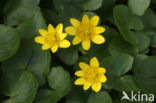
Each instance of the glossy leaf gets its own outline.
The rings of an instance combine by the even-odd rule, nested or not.
[[[33,100],[36,94],[38,86],[38,82],[32,73],[31,73],[27,71],[22,71],[16,74],[19,76],[16,76],[16,78],[14,82],[10,85],[10,88],[4,88],[9,90],[9,94],[6,96],[9,96],[9,99],[6,100],[1,103],[32,103]]]
[[[150,81],[155,81],[156,77],[155,79],[156,69],[155,71],[156,63],[156,56],[152,56],[146,59],[137,66],[134,72],[135,72],[135,78],[139,86],[143,88],[145,91],[156,94],[156,82],[152,82]]]
[[[143,24],[139,18],[131,13],[128,7],[123,5],[119,5],[115,7],[114,10],[114,15],[115,23],[117,26],[123,38],[127,41],[133,45],[137,45],[139,42],[138,40],[135,36],[134,31],[131,30],[139,31],[143,29],[144,28]]]
[[[119,76],[123,75],[128,72],[131,68],[133,63],[133,57],[127,54],[116,54],[118,55],[109,56],[102,59],[101,64],[101,65],[107,69],[108,70],[107,73],[112,76],[114,75],[115,76]]]
[[[31,38],[30,40],[26,40],[21,43],[21,45],[20,49],[16,55],[10,59],[2,63],[2,72],[8,76],[10,75],[14,75],[19,71],[23,70],[27,70],[33,73],[37,78],[39,82],[39,84],[40,86],[44,84],[45,82],[45,78],[48,74],[50,66],[50,59],[51,59],[49,51],[42,51],[38,45],[34,44],[33,40]],[[10,76],[9,78],[11,79],[14,78]],[[8,85],[9,87],[9,84]]]
[[[53,90],[44,89],[39,91],[35,100],[35,103],[56,103],[58,101],[64,96],[71,90],[71,82],[69,73],[61,67],[53,67],[48,77],[48,81],[49,85]]]
[[[13,56],[17,51],[19,47],[20,39],[16,31],[13,29],[4,25],[0,25],[0,61],[6,60],[7,59]]]
[[[88,98],[87,103],[112,103],[112,100],[109,94],[106,92],[100,91],[102,92],[96,93],[92,93]]]
[[[129,0],[128,3],[128,4],[130,8],[133,13],[139,16],[141,16],[145,13],[146,9],[150,6],[150,0]]]

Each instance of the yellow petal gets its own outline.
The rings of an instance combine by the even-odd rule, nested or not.
[[[39,34],[43,35],[41,36],[45,36],[49,33],[47,31],[43,29],[39,29]]]
[[[85,82],[84,78],[78,78],[75,82],[74,84],[77,85],[83,85]]]
[[[92,85],[92,89],[96,92],[99,92],[101,90],[102,84],[100,83],[95,83]]]
[[[80,77],[84,76],[84,72],[81,70],[77,71],[75,73],[76,76],[80,76]]]
[[[60,34],[59,35],[59,39],[62,40],[68,35],[66,33],[62,33]]]
[[[75,36],[72,42],[73,45],[77,45],[78,44],[82,41],[80,37],[79,36]]]
[[[70,46],[70,42],[67,40],[63,40],[59,43],[59,47],[62,48],[68,48]]]
[[[97,44],[101,44],[105,42],[105,38],[101,35],[97,34],[99,35],[96,35],[91,38],[94,43]]]
[[[88,16],[86,15],[84,15],[82,19],[82,23],[84,24],[88,24],[90,21]]]
[[[96,27],[95,30],[97,34],[102,33],[106,30],[105,29],[104,27]]]
[[[42,46],[42,50],[46,50],[50,48],[50,45],[46,44],[45,44]]]
[[[80,22],[80,21],[74,18],[71,18],[70,21],[73,26],[77,28],[78,27],[79,27],[81,23]]]
[[[83,88],[84,90],[88,90],[90,88],[91,84],[90,82],[85,82]]]
[[[37,36],[39,37],[35,37],[35,42],[42,44],[46,43],[45,42],[44,38],[41,36]]]
[[[48,26],[48,32],[50,33],[54,33],[55,31],[54,27],[50,24]]]
[[[82,70],[85,70],[89,68],[89,65],[83,62],[81,62],[80,61],[79,66]]]
[[[58,49],[58,44],[54,44],[51,48],[52,53],[56,53]]]
[[[97,26],[99,21],[99,17],[97,16],[93,16],[91,19],[91,24],[95,26]]]
[[[89,50],[91,45],[90,40],[85,40],[83,41],[82,42],[82,46],[84,50]]]
[[[99,67],[99,63],[97,58],[95,57],[93,57],[92,59],[91,57],[90,64],[92,67]]]
[[[100,82],[106,82],[107,80],[106,76],[102,75],[100,78]]]
[[[70,35],[76,35],[77,31],[74,27],[70,26],[69,26],[65,28],[65,32]]]
[[[58,33],[62,33],[63,31],[63,24],[58,24],[56,28],[56,32]]]
[[[99,70],[99,72],[104,74],[105,72],[106,74],[106,69],[102,67],[101,67],[97,70]]]

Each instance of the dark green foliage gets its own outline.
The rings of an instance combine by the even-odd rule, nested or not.
[[[156,0],[0,0],[0,103],[155,103],[153,102],[133,102],[125,100],[121,101],[122,91],[129,93],[132,91],[143,93],[151,93],[156,95]],[[105,37],[106,41],[104,44],[98,45],[92,43],[89,51],[82,50],[81,45],[73,46],[73,44],[70,48],[64,49],[59,49],[57,53],[53,54],[48,50],[45,51],[41,50],[41,45],[36,44],[34,41],[35,36],[39,35],[38,30],[41,29],[47,29],[47,24],[52,24],[55,26],[60,23],[63,23],[65,27],[70,24],[70,18],[78,18],[80,21],[84,13],[91,17],[97,14],[100,18],[100,24],[107,29],[102,35]],[[106,74],[108,81],[102,85],[102,88],[100,92],[96,93],[90,90],[85,91],[79,86],[75,86],[74,83],[75,78],[74,73],[75,71],[80,69],[78,65],[81,62],[89,63],[89,59],[93,57],[97,57],[100,63],[100,67],[106,68]],[[72,37],[68,35],[67,39],[72,43]]]

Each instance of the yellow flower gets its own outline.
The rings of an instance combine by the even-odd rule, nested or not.
[[[96,57],[92,57],[94,58],[91,58],[90,63],[90,65],[86,64],[87,63],[81,62],[79,63],[79,67],[82,69],[76,72],[75,71],[75,75],[79,77],[75,82],[75,85],[83,85],[83,89],[86,90],[90,88],[90,87],[96,92],[100,91],[102,87],[102,83],[106,82],[107,80],[106,76],[104,75],[106,71],[106,69],[102,67],[99,67],[99,63]]]
[[[35,37],[35,42],[36,42],[43,45],[42,48],[42,50],[52,49],[51,50],[54,54],[58,49],[59,48],[68,48],[70,46],[70,42],[69,41],[65,39],[67,35],[66,33],[63,33],[63,24],[58,24],[56,28],[54,28],[50,23],[48,26],[48,30],[40,29],[39,28],[39,32],[41,36],[39,36]]]
[[[82,19],[82,22],[81,22],[78,20],[74,18],[71,18],[70,21],[72,25],[73,26],[69,26],[65,28],[66,33],[70,35],[75,36],[72,42],[73,45],[76,45],[80,43],[81,42],[82,42],[82,46],[84,50],[89,50],[89,49],[91,45],[91,40],[93,43],[100,44],[101,44],[105,42],[105,38],[101,35],[99,34],[102,33],[105,31],[105,28],[100,26],[97,26],[99,22],[99,17],[97,16],[93,16],[90,20],[89,17],[86,15],[84,15]]]

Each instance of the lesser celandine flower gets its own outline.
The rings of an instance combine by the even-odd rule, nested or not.
[[[57,48],[68,48],[70,46],[70,42],[69,41],[65,39],[67,35],[66,33],[63,33],[63,24],[58,24],[55,29],[50,23],[48,26],[48,30],[40,29],[39,28],[39,32],[41,36],[39,36],[35,37],[35,41],[38,43],[42,44],[43,46],[42,45],[42,50],[46,50],[49,49],[54,53],[59,49]]]
[[[79,63],[79,67],[82,69],[76,72],[75,71],[75,75],[79,77],[75,82],[75,85],[83,85],[83,89],[86,90],[90,88],[90,87],[96,92],[100,91],[102,87],[102,83],[106,82],[107,80],[106,76],[104,75],[106,71],[106,69],[102,67],[99,67],[99,63],[96,57],[92,57],[94,58],[91,58],[90,63],[90,65],[86,64],[87,63],[81,62]]]
[[[96,44],[101,44],[105,42],[105,38],[101,35],[99,34],[102,33],[105,31],[105,28],[101,26],[97,26],[99,22],[99,17],[97,16],[93,16],[90,20],[89,17],[86,15],[84,15],[82,19],[82,22],[81,22],[78,20],[74,18],[71,18],[70,21],[72,25],[73,26],[69,26],[65,28],[65,30],[67,33],[67,34],[75,36],[72,42],[73,45],[76,45],[80,43],[81,42],[82,42],[82,46],[84,50],[89,50],[89,49],[91,45],[91,41],[95,43]]]

